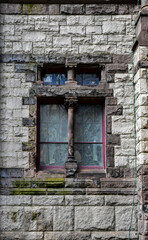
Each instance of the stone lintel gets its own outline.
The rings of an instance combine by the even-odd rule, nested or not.
[[[115,4],[123,4],[123,0],[50,0],[50,4],[112,4],[110,3]],[[27,4],[45,4],[43,3],[48,4],[49,2],[49,0],[1,0],[1,3],[19,3],[24,4],[22,3]],[[135,4],[138,2],[135,0],[124,0],[124,4]]]

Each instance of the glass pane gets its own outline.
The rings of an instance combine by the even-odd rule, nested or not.
[[[40,141],[43,142],[66,142],[68,141],[67,132],[67,120],[68,122],[67,112],[64,106],[63,105],[53,104],[42,104],[44,105],[40,105]]]
[[[78,165],[81,166],[101,166],[103,165],[102,156],[102,144],[75,144],[74,146],[75,152],[74,150],[75,158],[78,162]]]
[[[88,74],[76,74],[76,80],[78,83],[78,85],[90,85],[90,86],[94,85],[98,85],[99,83],[99,76],[96,74],[86,73]]]
[[[102,142],[102,106],[98,105],[88,105],[83,104],[79,105],[75,113],[74,130],[75,138],[74,136],[74,141],[77,142]]]
[[[40,165],[43,166],[62,166],[64,165],[66,160],[67,160],[67,144],[40,144]]]
[[[64,74],[58,74],[54,73],[56,74],[52,73],[54,74],[45,74],[43,78],[43,84],[46,85],[64,85],[66,80],[66,75]]]

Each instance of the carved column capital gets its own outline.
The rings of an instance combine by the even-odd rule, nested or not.
[[[65,103],[64,103],[66,108],[68,109],[69,108],[76,108],[78,105],[78,101],[77,97],[68,97],[65,99]]]

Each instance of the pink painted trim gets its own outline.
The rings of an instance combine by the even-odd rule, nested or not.
[[[103,144],[102,149],[103,147],[102,152],[102,157],[104,169],[105,169],[105,109],[103,104],[102,111],[102,140]]]

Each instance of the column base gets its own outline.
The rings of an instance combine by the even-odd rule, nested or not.
[[[77,163],[74,159],[72,162],[72,159],[68,159],[68,161],[66,161],[65,165],[66,173],[66,177],[74,177],[75,174],[77,170]]]

